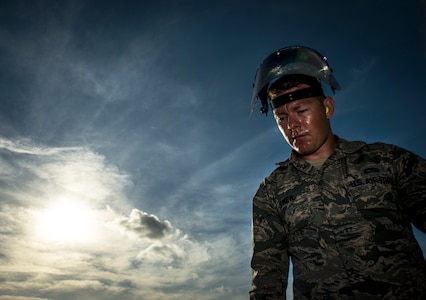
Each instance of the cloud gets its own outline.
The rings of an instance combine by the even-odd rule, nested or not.
[[[160,263],[164,265],[170,265],[174,263],[179,263],[184,258],[185,254],[184,250],[176,245],[166,245],[161,243],[157,243],[151,245],[147,248],[140,252],[137,257],[137,259],[150,261],[152,263]]]
[[[49,147],[37,144],[27,139],[10,140],[0,137],[0,162],[2,166],[0,173],[0,184],[2,188],[0,194],[4,194],[3,201],[17,201],[24,205],[30,205],[37,208],[60,198],[67,197],[77,198],[89,203],[91,207],[104,206],[106,202],[110,205],[123,205],[123,189],[130,184],[128,175],[121,172],[114,166],[106,162],[103,156],[84,148],[76,147]]]
[[[128,231],[132,232],[142,238],[146,237],[152,239],[160,239],[165,237],[172,233],[174,230],[169,221],[160,221],[158,217],[154,215],[146,213],[137,209],[133,209],[129,217],[124,218],[118,223],[122,226]]]
[[[241,285],[238,278],[242,267],[241,254],[238,250],[238,240],[225,232],[219,232],[208,239],[199,240],[156,215],[135,207],[126,196],[128,188],[132,187],[131,177],[108,162],[105,157],[87,148],[75,147],[53,147],[35,143],[28,139],[0,139],[0,272],[0,293],[10,299],[77,299],[159,299],[202,299],[216,299],[219,291],[234,299],[239,299],[233,295],[245,294],[246,287]],[[230,187],[224,187],[220,192],[225,193]]]
[[[51,300],[47,298],[32,297],[20,296],[4,295],[0,295],[0,300]]]

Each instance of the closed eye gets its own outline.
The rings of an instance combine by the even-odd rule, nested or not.
[[[276,122],[277,121],[282,122],[288,119],[288,116],[286,115],[275,115]]]

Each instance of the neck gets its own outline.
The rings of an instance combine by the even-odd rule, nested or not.
[[[333,152],[337,146],[337,142],[334,135],[333,135],[331,131],[330,132],[322,146],[316,151],[314,153],[307,155],[303,155],[299,156],[301,159],[306,160],[319,160],[328,158]]]

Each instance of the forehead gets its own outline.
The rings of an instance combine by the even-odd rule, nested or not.
[[[297,109],[302,106],[307,105],[316,105],[316,103],[320,103],[321,102],[317,100],[319,99],[314,98],[310,97],[312,98],[306,98],[293,101],[274,109],[273,111],[275,114],[284,113],[288,111],[296,110]]]

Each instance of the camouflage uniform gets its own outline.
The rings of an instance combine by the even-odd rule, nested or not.
[[[253,272],[251,299],[285,299],[290,256],[293,262],[295,299],[411,299],[426,299],[426,264],[421,250],[413,234],[410,222],[426,233],[426,161],[414,154],[396,146],[381,143],[371,144],[360,142],[349,142],[336,137],[339,141],[336,149],[319,170],[303,160],[297,159],[294,153],[263,181],[253,199],[253,254],[251,263]]]

